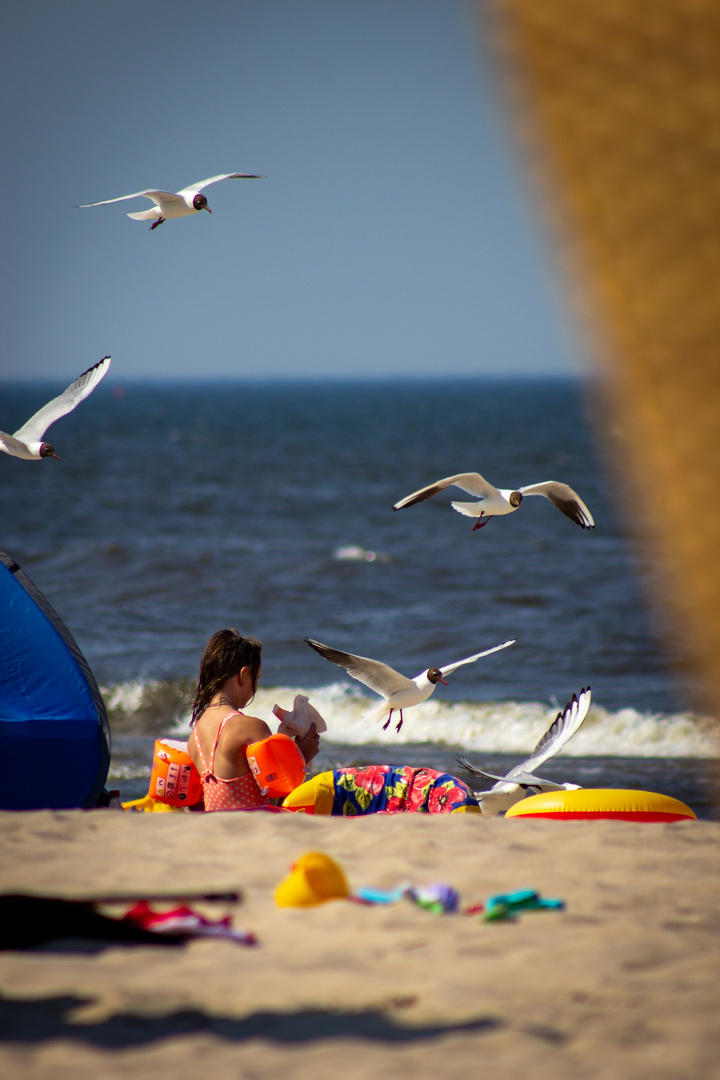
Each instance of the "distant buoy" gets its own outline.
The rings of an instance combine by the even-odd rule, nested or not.
[[[506,812],[505,817],[533,817],[569,820],[576,819],[614,819],[647,822],[669,822],[696,818],[695,813],[685,804],[671,796],[645,791],[617,789],[579,789],[547,792],[531,796],[516,803]]]

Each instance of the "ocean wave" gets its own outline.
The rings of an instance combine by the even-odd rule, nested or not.
[[[123,734],[166,734],[179,725],[187,725],[190,715],[190,703],[193,685],[189,679],[181,680],[162,680],[156,681],[132,680],[100,688],[106,708],[112,732]]]
[[[443,702],[438,696],[405,712],[405,723],[398,734],[392,725],[386,733],[363,718],[377,701],[340,682],[313,689],[298,687],[263,687],[256,695],[251,711],[275,726],[272,705],[290,708],[297,692],[307,694],[328,723],[328,739],[335,743],[349,745],[428,743],[461,747],[470,752],[528,754],[557,714],[557,707],[537,702],[491,701]],[[666,715],[623,708],[613,711],[594,703],[582,728],[562,751],[566,757],[607,756],[654,758],[720,758],[720,727],[712,719],[687,712]],[[150,735],[189,734],[191,680],[159,681],[136,680],[102,688],[112,731],[121,734]]]
[[[336,548],[333,553],[333,558],[338,561],[352,561],[389,563],[394,561],[390,556],[384,553],[365,548],[357,544],[351,544]]]

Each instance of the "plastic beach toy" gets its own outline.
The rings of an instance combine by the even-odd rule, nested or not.
[[[418,888],[410,883],[403,883],[393,890],[382,890],[370,887],[359,888],[351,898],[363,904],[376,905],[386,905],[398,903],[403,899],[409,899],[420,907],[431,911],[437,914],[454,913],[458,911],[460,898],[458,892],[451,886],[445,883],[440,882]]]
[[[412,888],[408,890],[406,895],[419,906],[438,914],[454,913],[458,911],[459,903],[459,894],[453,887],[445,883],[439,882],[424,887]]]
[[[505,894],[497,894],[488,898],[484,906],[483,921],[493,921],[507,919],[513,919],[520,913],[524,911],[541,910],[563,910],[565,905],[563,900],[555,898],[542,898],[537,890],[527,889]]]
[[[139,812],[183,812],[186,808],[159,801],[148,794],[142,798],[122,803],[121,806],[124,811]]]
[[[275,890],[275,902],[282,907],[304,907],[317,905],[330,900],[344,898],[349,895],[349,888],[341,867],[325,854],[318,852],[310,852],[301,857],[293,867],[290,875]]]

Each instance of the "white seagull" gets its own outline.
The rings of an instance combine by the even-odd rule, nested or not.
[[[498,489],[485,480],[479,473],[465,473],[444,478],[413,493],[396,503],[391,509],[396,510],[427,500],[452,485],[479,498],[481,502],[469,503],[453,501],[451,506],[461,514],[479,519],[473,527],[474,531],[486,525],[491,517],[505,515],[516,511],[525,495],[538,495],[546,497],[568,517],[582,528],[595,528],[595,522],[588,508],[574,490],[565,484],[554,481],[538,483],[514,489]]]
[[[479,803],[482,814],[488,818],[506,811],[529,793],[533,794],[545,791],[568,790],[578,789],[579,785],[565,783],[561,784],[536,776],[533,770],[557,754],[581,726],[588,712],[591,701],[591,687],[586,687],[572,697],[540,740],[528,759],[514,768],[504,777],[494,775],[471,765],[464,757],[458,756],[457,760],[463,768],[475,775],[497,780],[492,788],[474,793]]]
[[[127,214],[129,218],[142,221],[154,220],[151,231],[168,219],[184,217],[205,210],[212,213],[202,192],[205,187],[223,180],[235,178],[265,178],[259,174],[221,174],[188,186],[176,193],[159,190],[145,190],[125,196],[88,204],[82,204],[77,208],[85,208],[125,201],[139,197],[145,197],[156,203],[152,209]]]
[[[383,696],[385,700],[378,706],[366,714],[365,719],[372,721],[381,721],[387,716],[383,731],[389,726],[393,711],[399,711],[400,719],[395,731],[400,732],[403,722],[403,710],[429,699],[439,681],[447,686],[446,677],[463,665],[475,662],[480,658],[499,651],[515,643],[514,638],[499,645],[441,668],[431,666],[413,679],[407,678],[382,662],[334,649],[315,640],[305,638],[305,642],[326,659],[345,668],[351,676]]]
[[[37,460],[47,457],[59,459],[52,445],[42,441],[42,437],[48,428],[56,421],[73,410],[85,398],[90,394],[107,373],[112,359],[106,356],[76,379],[63,393],[46,404],[12,435],[0,431],[0,450],[10,455],[27,460]]]

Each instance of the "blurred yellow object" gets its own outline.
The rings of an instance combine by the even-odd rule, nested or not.
[[[276,889],[275,900],[279,907],[302,907],[313,906],[330,900],[348,897],[349,888],[341,868],[332,859],[320,852],[310,852],[301,857],[293,867],[290,875]]]
[[[287,809],[301,813],[321,815],[332,815],[335,792],[333,771],[329,771],[318,774],[299,786],[286,797],[282,805]]]
[[[177,806],[162,802],[149,795],[147,795],[142,798],[128,802],[122,803],[123,810],[137,812],[185,812],[187,807]]]

